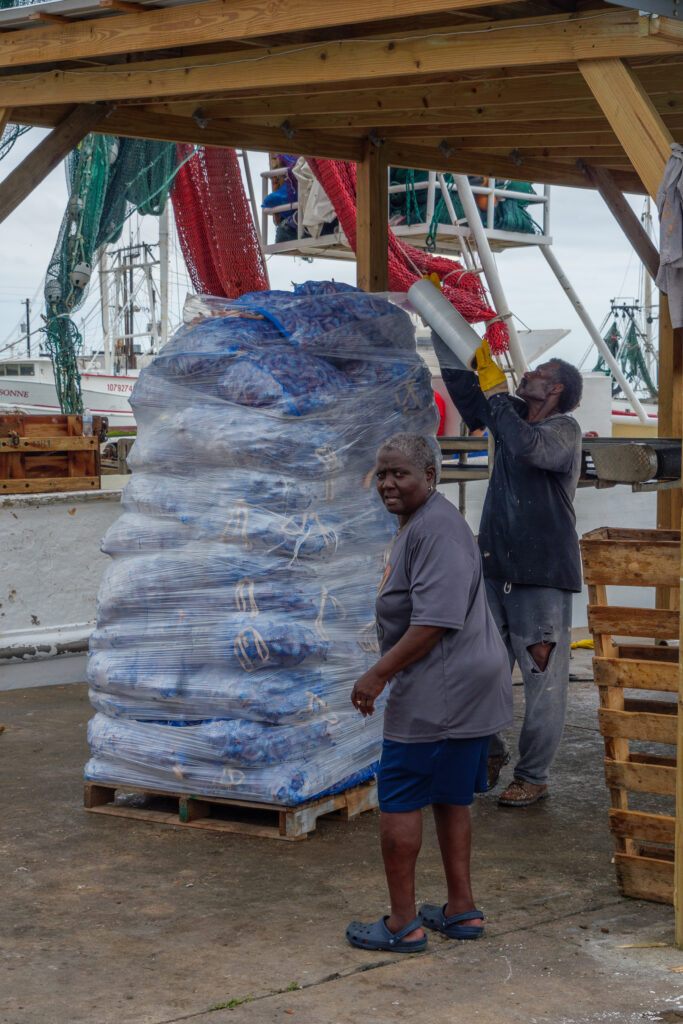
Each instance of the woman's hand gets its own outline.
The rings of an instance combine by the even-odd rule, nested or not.
[[[377,674],[375,666],[357,680],[351,694],[351,701],[364,718],[373,714],[375,701],[386,685],[386,680]]]

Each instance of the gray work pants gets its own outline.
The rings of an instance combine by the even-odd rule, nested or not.
[[[568,688],[571,630],[572,593],[554,588],[512,584],[487,578],[485,582],[488,603],[508,652],[511,670],[517,661],[523,677],[526,701],[524,720],[519,740],[519,759],[514,770],[514,776],[538,785],[546,784],[550,767],[560,743],[564,726]],[[554,644],[545,671],[541,672],[529,652],[529,648],[540,641]],[[507,746],[499,733],[491,737],[488,756],[507,753]]]

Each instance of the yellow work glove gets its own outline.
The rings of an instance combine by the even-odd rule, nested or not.
[[[478,375],[480,387],[485,394],[495,388],[500,391],[507,390],[507,381],[505,375],[492,358],[488,341],[484,339],[479,347],[475,350],[476,371]]]

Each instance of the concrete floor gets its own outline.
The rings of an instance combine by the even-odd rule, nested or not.
[[[372,920],[387,910],[374,813],[352,822],[323,821],[307,842],[289,844],[89,815],[82,810],[82,767],[88,755],[84,732],[90,713],[84,684],[0,693],[0,775],[5,807],[0,823],[3,908],[0,918],[0,1023],[5,1024],[237,1024],[269,1024],[291,1017],[300,1024],[381,1024],[422,1021],[438,1024],[572,1024],[683,1021],[683,974],[670,970],[683,964],[683,952],[673,948],[673,912],[668,907],[620,898],[615,886],[602,771],[602,743],[597,731],[589,655],[581,654],[573,663],[568,726],[554,774],[551,799],[526,810],[499,810],[493,796],[478,797],[474,806],[473,875],[477,902],[486,912],[487,934],[482,941],[457,943],[430,936],[428,953],[412,957],[357,951],[345,944],[344,929],[351,918]],[[418,871],[419,900],[439,903],[444,897],[439,857],[432,823],[426,816],[425,840]],[[654,942],[666,946],[622,948],[625,944]],[[515,687],[518,720],[523,692]]]

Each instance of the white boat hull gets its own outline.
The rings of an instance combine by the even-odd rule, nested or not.
[[[137,377],[132,375],[118,376],[89,372],[81,372],[82,406],[93,414],[107,417],[110,428],[135,430],[135,420],[129,401]],[[51,366],[48,371],[44,360],[34,360],[36,371],[35,376],[0,376],[0,409],[16,409],[35,414],[49,412],[61,413]]]

